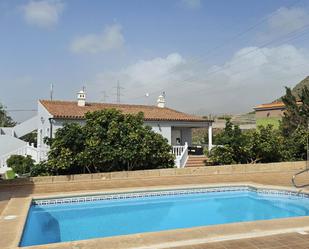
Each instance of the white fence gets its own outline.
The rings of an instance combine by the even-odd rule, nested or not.
[[[0,156],[0,167],[2,170],[0,171],[2,171],[7,168],[7,164],[6,162],[8,158],[12,155],[18,155],[27,156],[27,155],[31,156],[33,160],[37,163],[41,161],[46,159],[47,155],[47,151],[43,150],[40,150],[32,145],[26,144],[28,145],[19,148],[6,154]]]
[[[176,164],[177,168],[181,168],[185,167],[186,163],[188,159],[188,145],[186,142],[184,146],[173,146],[172,148],[172,152],[175,156],[176,157],[175,162],[175,166]]]

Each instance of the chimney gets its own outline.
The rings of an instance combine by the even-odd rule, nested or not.
[[[157,106],[160,108],[164,108],[165,106],[165,99],[164,95],[166,94],[163,94],[159,96],[157,102]]]
[[[78,106],[82,107],[85,106],[86,102],[86,95],[84,90],[82,90],[78,92],[77,97],[77,102]]]

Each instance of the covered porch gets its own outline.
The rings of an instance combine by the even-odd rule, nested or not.
[[[172,145],[172,152],[175,156],[175,165],[179,168],[185,167],[186,163],[188,159],[189,149],[192,145],[192,128],[208,128],[208,148],[209,152],[213,147],[212,140],[212,125],[213,121],[209,120],[204,120],[202,121],[196,121],[186,122],[182,121],[176,122],[162,122],[158,123],[152,122],[148,122],[147,125],[150,125],[154,131],[160,134],[167,139],[170,145]]]
[[[179,168],[185,167],[186,163],[188,159],[188,150],[192,145],[192,128],[208,128],[208,148],[209,152],[213,147],[212,140],[212,126],[213,120],[205,120],[201,119],[196,121],[151,121],[145,122],[145,124],[152,127],[152,130],[160,134],[167,139],[169,143],[172,147],[172,152],[175,156],[175,165]]]
[[[193,126],[172,126],[171,129],[171,138],[172,152],[175,156],[175,164],[178,168],[182,168],[185,167],[189,157],[189,148],[193,149],[192,148],[192,129],[195,128],[205,128],[205,124],[196,124]],[[208,134],[208,148],[209,152],[211,150],[213,146],[212,141],[212,122],[207,122]]]

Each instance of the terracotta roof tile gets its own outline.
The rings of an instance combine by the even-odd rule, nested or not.
[[[271,108],[284,108],[285,106],[283,102],[274,102],[276,103],[272,103],[262,104],[257,106],[253,109],[261,109],[268,108],[266,109]]]
[[[263,104],[262,104],[255,107],[254,108],[255,110],[266,109],[283,109],[285,108],[285,104],[283,102],[279,101],[276,102]],[[299,101],[296,103],[299,105],[301,105],[301,102]]]
[[[160,108],[155,106],[141,105],[122,104],[100,103],[86,103],[86,106],[82,107],[78,106],[77,102],[69,101],[60,101],[40,100],[40,102],[48,111],[54,118],[73,119],[83,119],[85,114],[85,113],[105,109],[110,108],[114,108],[119,110],[126,114],[136,114],[143,111],[145,120],[150,121],[177,121],[204,122],[208,121],[201,117],[189,114],[184,113],[168,108]]]

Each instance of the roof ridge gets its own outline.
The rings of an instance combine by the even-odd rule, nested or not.
[[[176,112],[180,114],[189,115],[193,116],[200,117],[200,116],[194,114],[190,114],[186,113],[173,109],[169,108],[170,107],[165,107],[165,109],[168,109],[172,111]]]
[[[111,108],[118,109],[125,113],[132,113],[143,112],[145,120],[153,121],[157,120],[168,121],[192,121],[205,122],[209,121],[197,115],[184,113],[173,109],[168,107],[163,108],[152,105],[120,104],[122,103],[109,103],[87,102],[86,106],[82,107],[78,106],[76,101],[52,100],[45,100],[43,99],[38,101],[45,107],[47,111],[55,117],[60,118],[84,118],[85,113],[94,111],[102,109],[106,109]]]
[[[99,102],[86,102],[86,104],[103,105],[110,105],[119,106],[134,107],[138,107],[155,108],[161,108],[154,105],[149,105],[133,104],[117,103]],[[51,102],[68,103],[77,103],[77,101],[69,100],[53,100],[39,99],[40,102],[46,102],[53,103]],[[176,110],[169,108],[171,110],[176,111]],[[166,109],[168,108],[166,107],[165,107]]]

